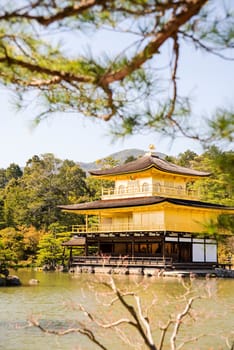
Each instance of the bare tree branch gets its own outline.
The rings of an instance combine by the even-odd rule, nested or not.
[[[98,341],[94,334],[90,329],[82,328],[70,328],[66,330],[63,331],[51,330],[48,329],[43,327],[35,318],[31,317],[29,320],[30,324],[36,327],[42,331],[43,332],[48,334],[52,334],[56,335],[61,336],[67,335],[73,333],[79,333],[86,336],[88,338],[95,344],[99,346],[100,348],[104,350],[108,350],[103,344]]]
[[[144,315],[143,308],[140,297],[133,291],[127,292],[123,292],[118,289],[113,278],[108,277],[108,281],[103,283],[113,294],[107,293],[109,299],[114,293],[115,297],[107,305],[112,306],[118,301],[123,307],[123,312],[127,312],[131,317],[121,317],[114,321],[104,322],[89,311],[81,303],[73,305],[73,309],[81,311],[88,321],[92,321],[88,325],[83,321],[81,322],[77,321],[80,327],[72,327],[65,330],[51,330],[41,325],[39,321],[32,317],[29,318],[30,325],[33,325],[45,333],[62,336],[72,333],[78,333],[87,337],[90,341],[99,346],[102,350],[108,350],[103,341],[99,341],[93,331],[90,330],[91,325],[97,326],[102,329],[115,329],[120,338],[127,344],[131,345],[130,339],[122,326],[126,327],[128,325],[132,327],[137,331],[134,334],[138,335],[148,350],[160,350],[169,349],[165,339],[169,336],[170,346],[170,350],[178,350],[182,349],[184,345],[195,342],[208,334],[201,334],[184,339],[178,344],[176,344],[178,335],[180,334],[180,328],[188,318],[193,318],[191,312],[193,305],[196,300],[203,299],[208,295],[200,293],[205,288],[207,288],[206,284],[197,284],[193,288],[192,283],[181,282],[185,289],[185,293],[180,296],[180,303],[182,300],[184,305],[181,312],[176,313],[176,316],[170,316],[167,322],[163,325],[159,327],[161,333],[157,347],[150,327],[155,323]],[[229,350],[233,350],[233,345],[227,337],[224,337]],[[136,337],[134,345],[134,348],[142,348]],[[199,290],[199,294],[195,293],[194,288]],[[178,298],[175,303],[178,307]],[[104,299],[108,297],[103,294]],[[208,298],[210,293],[209,287]],[[131,303],[135,300],[135,304]]]
[[[189,314],[190,309],[191,309],[193,304],[195,300],[200,299],[199,295],[195,297],[191,297],[188,301],[183,311],[177,315],[174,327],[172,334],[170,338],[171,350],[176,350],[176,339],[183,320],[185,316]]]
[[[157,349],[154,343],[152,343],[151,334],[148,325],[147,326],[146,333],[141,323],[142,321],[142,311],[139,316],[136,312],[135,308],[127,303],[124,298],[120,291],[117,288],[115,284],[113,279],[111,277],[110,281],[110,285],[112,289],[118,298],[120,302],[124,307],[132,316],[135,322],[132,324],[139,332],[144,341],[145,345],[151,350],[157,350]],[[143,324],[146,325],[146,319]],[[138,304],[138,309],[140,306],[140,304]]]

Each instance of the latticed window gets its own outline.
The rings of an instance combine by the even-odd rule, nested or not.
[[[180,184],[177,188],[177,192],[178,194],[182,194],[183,192],[183,188]]]
[[[138,192],[139,190],[139,181],[137,180],[132,180],[128,181],[128,191],[129,193]]]
[[[123,194],[125,191],[125,186],[124,185],[120,185],[118,188],[118,192],[119,194]]]
[[[142,192],[149,192],[149,184],[146,182],[145,181],[142,185]]]
[[[158,181],[156,184],[155,182],[154,189],[155,191],[159,193],[161,192],[161,185]]]

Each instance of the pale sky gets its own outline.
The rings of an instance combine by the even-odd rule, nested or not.
[[[46,153],[53,153],[57,158],[86,162],[91,162],[122,150],[133,148],[143,149],[147,151],[150,144],[155,144],[156,151],[172,155],[176,155],[189,149],[201,154],[202,149],[199,143],[183,138],[178,138],[172,142],[170,139],[162,138],[157,134],[131,136],[123,140],[117,140],[112,144],[112,138],[108,136],[107,123],[88,120],[72,114],[62,114],[53,116],[32,130],[30,126],[34,116],[26,112],[15,112],[11,102],[12,96],[6,89],[0,88],[0,97],[1,111],[0,115],[1,123],[0,168],[6,168],[13,162],[21,166],[25,165],[26,161],[34,155],[40,155]],[[219,106],[233,106],[234,96],[234,62],[224,61],[216,57],[199,53],[188,49],[184,54],[180,63],[180,84],[184,94],[191,94],[194,98],[194,106],[197,118],[193,122],[199,125],[199,117],[210,114]]]

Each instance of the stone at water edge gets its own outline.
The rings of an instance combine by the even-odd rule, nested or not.
[[[30,279],[29,281],[29,285],[38,285],[40,281],[36,279]]]
[[[6,286],[6,279],[1,277],[0,278],[0,287],[2,287]]]
[[[6,277],[6,286],[20,286],[21,284],[21,282],[18,276],[12,275],[10,275]]]

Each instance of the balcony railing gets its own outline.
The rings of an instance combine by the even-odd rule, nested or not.
[[[72,256],[69,262],[69,267],[82,266],[96,266],[96,267],[100,266],[105,267],[103,266],[118,267],[154,267],[163,266],[165,267],[172,266],[172,257],[157,257],[153,256],[149,257],[136,257],[134,256],[130,257],[100,256]]]
[[[189,222],[185,221],[179,223],[175,223],[171,222],[159,224],[160,223],[154,223],[146,225],[126,224],[109,224],[75,225],[72,226],[72,235],[83,234],[107,234],[111,234],[115,235],[117,233],[121,235],[132,233],[137,234],[137,233],[146,232],[152,233],[153,236],[155,232],[163,232],[167,231],[178,232],[193,232],[202,233],[206,232],[205,227],[202,223],[196,222]],[[219,229],[219,235],[226,235],[231,233],[223,229]]]
[[[200,200],[200,195],[198,190],[194,190],[186,189],[178,187],[172,187],[157,185],[149,185],[145,186],[123,187],[121,186],[118,188],[102,188],[102,199],[111,199],[116,198],[114,199],[134,197],[149,196],[161,196],[165,197],[176,198],[196,200]]]
[[[110,225],[112,224],[105,225],[103,224],[97,225],[99,224],[93,225],[73,225],[72,228],[72,233],[74,234],[85,233],[95,233],[102,234],[109,233],[107,234],[116,233],[126,233],[135,232],[133,233],[142,232],[152,232],[169,230],[172,231],[185,231],[189,232],[189,225],[185,223],[183,224],[176,224],[172,223],[165,225],[167,224],[161,224],[156,223],[152,224],[145,225],[127,224]]]

